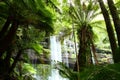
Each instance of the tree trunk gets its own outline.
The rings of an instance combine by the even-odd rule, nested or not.
[[[112,16],[115,28],[117,36],[118,42],[119,47],[120,45],[120,19],[116,8],[114,4],[113,0],[107,0],[110,11]]]
[[[0,67],[0,69],[2,69],[0,72],[1,76],[0,74],[0,79],[3,78],[3,80],[5,80],[6,76],[8,76],[8,72],[10,68],[10,62],[11,54],[11,50],[9,51],[10,44],[11,46],[14,39],[18,26],[18,23],[15,19],[12,23],[12,24],[6,35],[0,40],[0,64],[2,64]],[[6,56],[3,61],[2,56],[3,55],[6,50]],[[7,27],[10,25],[6,24],[5,23],[6,27],[6,28],[2,31],[7,30]],[[8,23],[9,23],[9,21],[5,22]],[[7,52],[8,50],[8,54]]]
[[[95,46],[92,40],[91,49],[91,50],[93,54],[95,60],[95,64],[98,65],[98,62],[96,52]]]
[[[105,21],[106,26],[109,39],[111,48],[112,50],[114,60],[115,59],[114,55],[115,55],[117,47],[117,44],[116,43],[114,31],[110,20],[109,14],[106,8],[105,9],[105,4],[104,6],[103,0],[98,0],[102,13]]]
[[[85,67],[91,64],[91,53],[90,49],[91,37],[90,39],[91,32],[89,30],[89,26],[83,25],[79,31],[78,29],[78,34],[79,44],[79,48],[78,57],[79,71],[85,70],[84,69]],[[76,70],[77,68],[77,61],[75,64],[74,71],[78,71]]]
[[[1,40],[0,41],[0,59],[2,55],[8,47],[12,42],[17,30],[18,26],[18,22],[15,20],[14,20],[10,29],[5,37]]]

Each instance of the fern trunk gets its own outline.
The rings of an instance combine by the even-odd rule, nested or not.
[[[75,66],[74,70],[76,71],[79,71],[84,70],[85,67],[90,65],[91,63],[91,55],[90,46],[92,38],[91,36],[92,36],[90,28],[92,27],[85,25],[84,24],[81,28],[81,29],[78,30],[78,38],[80,43],[79,44],[79,49],[78,56],[78,60],[79,70],[75,70],[77,69]],[[77,64],[76,65],[77,67]]]

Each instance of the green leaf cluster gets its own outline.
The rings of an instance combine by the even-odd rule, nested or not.
[[[25,63],[23,64],[23,68],[22,72],[25,73],[36,74],[36,71],[31,64]]]
[[[32,47],[37,53],[42,54],[43,50],[43,46],[39,44],[32,44]]]

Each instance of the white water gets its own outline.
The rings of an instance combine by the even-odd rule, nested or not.
[[[59,39],[58,40],[56,36],[51,36],[50,39],[50,43],[51,57],[51,66],[54,67],[54,65],[57,65],[57,62],[62,62],[62,58],[61,49],[61,45]],[[58,70],[53,68],[51,71],[51,77],[50,75],[49,80],[68,80],[66,79],[61,77]]]
[[[68,79],[61,77],[58,70],[56,68],[55,70],[55,65],[56,67],[58,62],[62,62],[62,58],[61,49],[61,44],[59,40],[56,36],[51,36],[50,39],[50,45],[51,57],[50,55],[51,60],[51,64],[52,70],[51,68],[51,73],[47,80],[68,80]],[[34,80],[43,80],[44,77],[38,74],[37,73],[37,72],[37,70],[35,75],[34,73],[33,77],[36,79]],[[34,53],[30,50],[28,50],[28,54],[29,52],[31,56],[32,55],[34,58],[33,59],[35,58],[36,60],[37,56],[33,55],[32,54]],[[36,64],[36,61],[32,63],[35,63],[33,65],[34,69],[38,70],[37,69],[36,66],[35,62]]]
[[[67,51],[68,48],[66,43],[68,42],[65,40],[64,41],[64,48],[65,52],[64,50],[65,54],[64,52],[65,60],[62,61],[67,65],[65,66],[69,67],[68,55],[69,55]]]
[[[52,63],[51,61],[52,65],[54,61],[57,62],[57,61],[62,62],[61,48],[61,46],[60,41],[55,37],[57,36],[51,36],[50,39],[50,47],[51,53],[51,57]]]

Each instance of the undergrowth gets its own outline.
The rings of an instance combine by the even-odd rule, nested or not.
[[[85,71],[77,72],[76,72],[71,69],[67,67],[62,63],[58,64],[61,66],[58,67],[60,74],[64,77],[70,78],[68,79],[71,80],[120,80],[120,63],[113,64],[101,65],[97,65],[99,66],[93,65],[88,67],[83,70]]]

